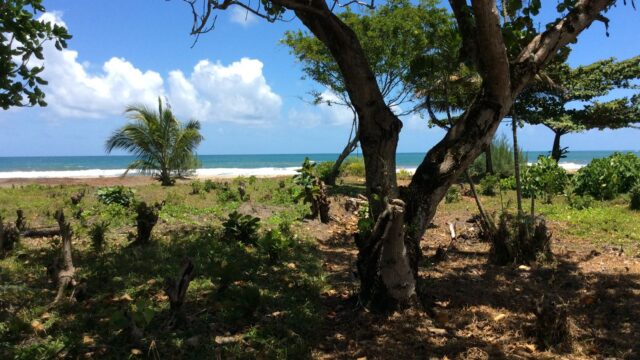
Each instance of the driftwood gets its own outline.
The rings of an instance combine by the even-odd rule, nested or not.
[[[53,271],[56,276],[58,285],[58,291],[53,303],[55,304],[62,300],[66,289],[70,286],[76,287],[77,283],[75,276],[75,270],[72,258],[72,232],[70,223],[66,221],[62,210],[58,210],[54,215],[60,229],[60,234],[62,238],[61,253],[59,258],[62,262],[60,269],[55,261],[54,264]]]
[[[175,323],[176,319],[181,316],[181,309],[184,302],[189,285],[194,276],[194,263],[188,258],[184,258],[180,271],[176,279],[166,278],[165,281],[165,290],[170,302],[170,310],[172,314],[170,322],[172,327]]]

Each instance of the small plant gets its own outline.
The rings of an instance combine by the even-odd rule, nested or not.
[[[413,173],[406,169],[400,169],[397,173],[397,179],[400,180],[411,180]]]
[[[210,179],[206,179],[204,182],[203,190],[208,193],[215,189],[216,188],[216,184]]]
[[[109,223],[105,221],[99,221],[101,222],[96,222],[92,224],[91,228],[89,230],[89,236],[91,240],[92,244],[94,250],[98,252],[102,251],[105,241],[106,234],[109,227]]]
[[[500,217],[498,228],[496,233],[492,238],[492,245],[490,253],[490,258],[492,262],[498,265],[517,264],[527,264],[538,261],[547,260],[552,256],[551,249],[551,235],[547,228],[546,223],[543,218],[534,218],[529,215],[512,215],[504,212]]]
[[[454,185],[449,188],[445,196],[445,203],[453,203],[458,202],[461,200],[461,196],[460,189],[456,186]]]
[[[576,195],[571,192],[567,193],[567,202],[569,206],[573,209],[578,210],[583,210],[592,207],[594,199],[589,195]]]
[[[240,196],[238,192],[233,190],[229,185],[229,184],[225,182],[218,190],[217,193],[217,197],[219,201],[224,202],[231,202],[240,201]]]
[[[323,161],[325,162],[320,162],[316,164],[315,168],[314,175],[321,179],[321,180],[326,182],[330,176],[333,168],[334,163],[330,161]]]
[[[537,194],[542,195],[546,203],[551,203],[554,195],[562,194],[568,182],[568,178],[565,170],[558,165],[551,157],[546,157],[542,156],[538,158],[537,162],[527,168],[523,175],[523,181],[528,197]]]
[[[117,204],[124,207],[128,207],[132,205],[135,201],[134,192],[132,189],[122,186],[118,185],[113,187],[104,187],[97,190],[96,194],[98,201],[104,204],[108,205],[113,204]]]
[[[281,258],[284,253],[291,247],[291,239],[283,232],[279,229],[269,229],[258,241],[258,246],[264,253],[268,255],[270,261],[274,262]]]
[[[203,189],[203,185],[201,181],[199,180],[195,180],[191,182],[191,193],[192,195],[196,195],[200,194]]]
[[[344,176],[365,177],[365,168],[364,159],[360,158],[350,157],[343,162],[341,173]]]
[[[294,176],[294,183],[302,187],[302,190],[295,200],[310,204],[311,208],[311,213],[308,217],[312,219],[320,217],[321,222],[328,223],[330,219],[329,214],[329,201],[325,191],[324,184],[319,178],[314,175],[315,164],[311,163],[308,158],[305,158],[301,169],[297,170],[298,174]]]
[[[640,210],[640,182],[637,183],[632,187],[629,193],[630,195],[630,203],[629,205],[632,210]]]
[[[233,241],[237,241],[247,245],[253,245],[256,243],[258,236],[258,232],[260,219],[249,215],[243,215],[235,211],[230,213],[228,219],[223,224],[225,237]]]
[[[489,196],[495,196],[496,194],[496,187],[498,186],[498,182],[499,180],[497,176],[491,175],[487,175],[480,181],[481,193],[482,195]]]
[[[357,225],[359,237],[362,239],[366,239],[370,237],[372,231],[375,223],[371,215],[369,207],[367,203],[363,203],[358,210],[358,220]]]

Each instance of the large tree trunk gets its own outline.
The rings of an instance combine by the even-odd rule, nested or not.
[[[560,161],[562,155],[562,151],[560,145],[560,140],[562,135],[562,131],[554,131],[554,138],[551,156],[557,163]]]

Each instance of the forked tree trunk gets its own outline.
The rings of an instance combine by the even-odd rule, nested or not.
[[[358,263],[361,286],[361,298],[366,306],[408,304],[415,294],[415,285],[421,253],[420,241],[438,206],[450,186],[489,144],[502,118],[509,112],[515,98],[560,48],[575,40],[577,35],[588,26],[611,4],[612,0],[582,0],[562,19],[532,40],[513,61],[508,58],[501,31],[500,20],[495,1],[471,1],[471,8],[465,0],[450,0],[463,40],[464,50],[469,53],[484,79],[482,89],[468,109],[446,134],[444,138],[429,151],[417,169],[408,188],[400,194],[406,205],[400,206],[396,177],[396,148],[402,123],[386,105],[366,56],[354,32],[333,13],[325,1],[317,0],[303,2],[273,1],[294,11],[296,15],[313,34],[326,45],[340,69],[351,101],[358,114],[361,144],[366,168],[366,189],[373,217],[377,220],[374,233],[370,238],[361,240],[361,252]],[[385,264],[394,265],[385,270]]]

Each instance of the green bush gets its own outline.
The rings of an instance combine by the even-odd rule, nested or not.
[[[267,254],[269,258],[272,262],[276,261],[282,257],[291,246],[292,242],[290,238],[284,232],[279,229],[269,229],[264,235],[260,237],[257,244],[259,248],[263,253]]]
[[[203,189],[203,185],[201,181],[199,180],[195,180],[191,182],[191,194],[194,195],[200,194]]]
[[[579,195],[589,195],[601,200],[609,200],[614,198],[618,194],[628,192],[635,183],[640,181],[640,158],[631,153],[615,153],[608,157],[592,160],[590,164],[580,169],[573,178],[573,185],[575,193]]]
[[[210,179],[206,179],[204,182],[203,190],[208,193],[215,189],[216,187],[215,183]]]
[[[523,187],[529,197],[532,194],[539,194],[544,197],[545,203],[551,203],[554,195],[562,194],[568,182],[568,178],[565,170],[558,165],[551,157],[540,156],[535,164],[528,166],[523,175]]]
[[[633,210],[640,210],[640,182],[639,182],[631,188],[630,193],[629,191],[630,197],[630,208]]]
[[[494,174],[502,178],[514,175],[514,158],[513,147],[511,143],[505,135],[493,139],[491,147],[492,165],[493,163]],[[482,153],[469,168],[470,174],[474,177],[483,177],[486,173],[486,166],[485,153]],[[520,164],[526,164],[528,160],[522,149],[519,149]]]
[[[116,204],[120,205],[124,207],[128,207],[132,205],[135,201],[134,192],[132,189],[122,186],[118,185],[113,187],[106,187],[100,188],[96,191],[96,195],[99,202],[108,205],[112,204]]]
[[[397,173],[397,179],[400,180],[411,180],[413,175],[412,172],[409,171],[405,169],[400,169]]]
[[[592,207],[594,199],[589,195],[585,195],[583,196],[574,194],[570,192],[567,195],[567,201],[570,208],[577,210],[583,210]]]
[[[218,190],[217,193],[217,197],[220,202],[227,202],[240,201],[240,196],[239,192],[231,188],[228,183],[225,182]]]
[[[509,177],[501,179],[500,178],[499,184],[500,190],[503,191],[512,190],[516,190],[516,183],[515,176],[509,176]]]
[[[365,168],[364,159],[362,158],[348,157],[343,163],[341,167],[341,176],[346,176],[365,177]]]
[[[461,198],[461,195],[460,190],[457,185],[456,187],[455,185],[449,188],[445,196],[445,203],[452,203],[459,202]]]
[[[230,213],[228,219],[223,224],[225,237],[231,240],[240,242],[249,245],[253,245],[256,243],[258,236],[258,232],[260,219],[247,215],[243,215],[235,211]]]
[[[480,181],[481,193],[483,195],[489,196],[493,196],[496,195],[496,187],[498,186],[498,182],[499,180],[497,176],[493,175],[487,175]]]
[[[314,174],[323,181],[326,182],[331,173],[334,163],[335,162],[329,161],[323,161],[325,162],[320,162],[315,165]]]

